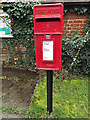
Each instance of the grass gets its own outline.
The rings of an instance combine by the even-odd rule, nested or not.
[[[85,77],[73,75],[71,80],[66,79],[62,83],[59,75],[59,78],[56,76],[53,77],[53,111],[51,115],[48,114],[47,109],[47,79],[45,75],[46,74],[44,74],[40,76],[39,81],[34,92],[34,94],[31,101],[30,106],[27,112],[26,117],[27,118],[31,117],[32,118],[88,118],[88,77]]]
[[[19,108],[14,108],[4,107],[0,107],[0,111],[3,111],[1,112],[5,114],[6,113],[12,113],[13,115],[13,113],[26,115],[26,111],[27,113],[26,109],[21,108],[17,107]]]

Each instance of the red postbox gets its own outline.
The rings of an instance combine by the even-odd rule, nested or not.
[[[61,58],[62,42],[62,38],[63,22],[63,5],[61,4],[50,4],[46,5],[35,5],[33,9],[34,19],[34,30],[35,44],[36,60],[36,65],[37,69],[42,70],[60,70],[61,68]]]

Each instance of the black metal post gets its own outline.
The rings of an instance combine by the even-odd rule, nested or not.
[[[49,115],[52,111],[52,97],[53,83],[53,70],[47,70],[47,111],[49,111]]]

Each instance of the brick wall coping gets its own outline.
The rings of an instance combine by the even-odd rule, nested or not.
[[[52,3],[65,2],[89,2],[89,0],[39,0],[39,2],[44,3]]]
[[[90,0],[0,0],[0,3],[4,3],[7,2],[5,3],[16,2],[21,2],[19,1],[24,2],[37,1],[38,1],[42,3],[52,3],[65,2],[89,2]]]

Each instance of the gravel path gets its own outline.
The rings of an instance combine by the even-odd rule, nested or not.
[[[7,114],[2,114],[2,118],[24,118],[26,117],[22,114],[15,114],[5,113]]]

